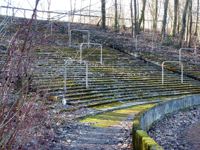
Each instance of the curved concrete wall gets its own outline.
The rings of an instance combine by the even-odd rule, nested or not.
[[[140,123],[141,129],[147,131],[151,126],[153,122],[160,119],[165,115],[169,113],[170,113],[193,106],[198,105],[200,105],[200,95],[192,95],[194,96],[189,96],[175,100],[168,101],[160,104],[150,109],[144,113],[142,115],[140,118]]]

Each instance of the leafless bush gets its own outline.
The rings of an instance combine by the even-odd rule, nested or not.
[[[0,97],[1,95],[0,104],[1,102],[0,109],[0,149],[13,149],[12,147],[18,142],[19,145],[24,145],[19,142],[26,142],[23,140],[28,138],[29,129],[40,125],[40,123],[45,121],[45,110],[44,106],[39,106],[36,102],[38,98],[37,93],[30,93],[29,91],[31,79],[31,75],[33,70],[33,63],[34,57],[33,55],[34,45],[36,45],[36,40],[37,38],[33,28],[33,23],[35,20],[39,0],[36,0],[35,7],[33,11],[32,18],[29,20],[21,27],[17,31],[10,41],[8,49],[8,57],[1,71],[0,78]],[[20,135],[21,140],[16,140],[16,135]]]

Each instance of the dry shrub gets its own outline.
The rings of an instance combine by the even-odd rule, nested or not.
[[[50,125],[46,122],[47,116],[46,110],[44,105],[38,103],[38,95],[36,91],[31,93],[29,90],[32,76],[34,55],[33,57],[34,44],[35,46],[36,44],[37,35],[34,31],[33,26],[34,19],[36,15],[39,0],[36,0],[35,5],[33,12],[32,18],[18,30],[12,38],[9,45],[8,50],[8,56],[6,61],[1,71],[0,78],[0,97],[1,95],[0,104],[0,149],[19,149],[28,144],[33,139],[37,140],[35,139],[44,139],[45,134],[51,137],[53,132],[49,129],[50,130],[45,130]]]

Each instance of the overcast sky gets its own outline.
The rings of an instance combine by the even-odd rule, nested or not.
[[[81,8],[88,6],[90,2],[91,1],[91,3],[95,9],[96,8],[100,6],[100,4],[101,0],[55,0],[51,0],[51,10],[57,10],[59,11],[70,10],[70,6],[72,5],[73,7],[75,3],[77,9],[83,7]],[[21,7],[26,8],[33,8],[35,0],[1,0],[0,3],[0,5],[7,5],[8,3],[9,2],[11,6]],[[50,0],[40,0],[39,7],[39,9],[43,9],[43,10],[48,8],[48,3],[46,3]],[[111,2],[113,1],[111,0],[107,0]],[[76,1],[76,3],[74,2]],[[108,4],[109,6],[109,3]]]

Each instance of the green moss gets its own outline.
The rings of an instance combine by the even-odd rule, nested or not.
[[[96,106],[95,107],[91,107],[97,110],[108,109],[109,108],[116,107],[122,105],[122,103],[120,102],[116,102],[114,103],[108,104]]]
[[[157,148],[154,150],[164,150],[151,138],[150,138],[146,132],[142,130],[137,130],[135,134],[134,145],[134,149],[141,150],[150,150],[154,148]]]
[[[128,116],[132,114],[136,114],[149,108],[153,107],[156,104],[149,104],[145,105],[141,105],[135,106],[129,108],[118,110],[111,112],[109,112],[94,116],[85,118],[80,121],[83,123],[88,123],[92,125],[92,126],[99,127],[106,127],[113,126],[118,124],[122,121],[126,119]]]

